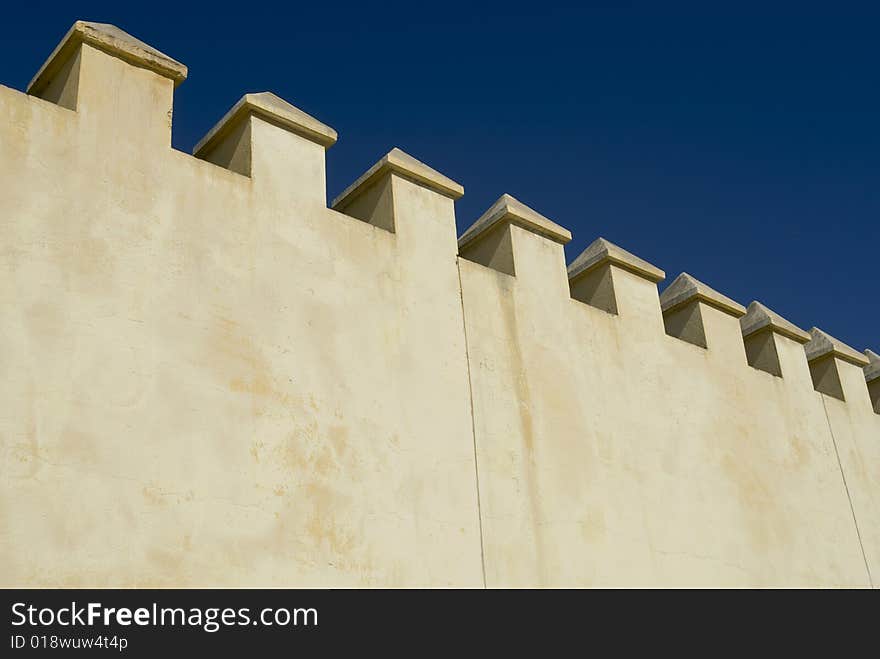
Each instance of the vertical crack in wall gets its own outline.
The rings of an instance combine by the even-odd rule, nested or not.
[[[859,545],[865,566],[870,588],[874,589],[874,585],[862,539],[850,491],[848,485],[840,456],[838,447],[826,405],[825,395],[820,393],[828,427],[838,464],[843,483],[848,500],[856,532]]]
[[[473,387],[471,375],[469,348],[463,294],[463,287],[460,266],[457,259],[456,265],[459,283],[459,293],[461,306],[464,344],[468,387],[474,456],[475,477],[480,545],[480,552],[483,586],[487,588],[486,568],[482,521],[481,499],[479,477],[479,472],[474,408]]]

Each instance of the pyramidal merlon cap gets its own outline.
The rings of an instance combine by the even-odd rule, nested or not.
[[[461,198],[464,193],[464,189],[461,185],[396,147],[384,156],[338,196],[333,200],[331,207],[338,210],[345,207],[355,192],[370,185],[386,173],[394,173],[454,200]]]
[[[246,93],[203,138],[193,149],[193,154],[197,156],[210,149],[216,141],[225,135],[244,118],[251,115],[258,116],[270,122],[328,148],[336,142],[337,134],[335,130],[270,92]]]
[[[811,340],[811,335],[757,301],[753,301],[749,305],[745,316],[740,319],[743,337],[747,337],[762,331],[771,330],[800,343],[805,344]]]
[[[681,273],[660,295],[661,307],[664,313],[696,300],[700,301],[714,308],[739,318],[746,314],[745,307],[715,290],[686,273]]]
[[[37,94],[49,83],[56,73],[74,53],[79,45],[84,43],[110,55],[117,57],[135,66],[151,70],[174,81],[175,87],[187,78],[187,67],[115,26],[110,24],[76,21],[28,85],[27,92],[31,94]]]
[[[869,349],[865,350],[865,354],[869,361],[869,363],[865,368],[865,376],[867,381],[871,382],[880,378],[880,355]]]
[[[509,194],[503,194],[474,224],[469,227],[459,239],[458,244],[460,249],[503,222],[507,222],[543,236],[551,240],[564,245],[571,240],[571,232],[527,206]]]
[[[655,283],[661,281],[665,278],[665,272],[653,265],[605,239],[600,237],[585,249],[568,267],[568,279],[572,280],[606,263],[611,263]]]
[[[818,328],[814,327],[810,330],[811,339],[805,346],[806,355],[809,362],[826,356],[832,355],[842,360],[861,367],[868,366],[869,358]]]

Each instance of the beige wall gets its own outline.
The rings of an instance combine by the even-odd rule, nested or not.
[[[619,315],[613,315],[569,298],[562,246],[514,226],[511,230],[516,278],[463,260],[461,265],[474,411],[488,585],[607,586],[635,585],[814,586],[869,586],[866,565],[835,450],[836,439],[872,573],[879,574],[880,417],[871,410],[861,369],[847,364],[848,403],[814,392],[802,345],[776,335],[783,379],[747,366],[738,319],[704,305],[708,350],[664,334],[655,285],[622,269],[613,269]]]
[[[256,116],[248,117],[249,177],[170,149],[173,81],[86,44],[78,55],[75,75],[51,92],[69,108],[0,86],[0,585],[500,586],[549,585],[870,585],[865,562],[880,579],[880,415],[873,413],[861,369],[841,362],[846,403],[814,392],[802,345],[777,336],[783,379],[748,367],[737,320],[708,307],[704,315],[709,347],[701,348],[665,335],[655,285],[620,269],[614,271],[618,316],[570,298],[561,245],[517,226],[508,226],[515,277],[457,257],[453,200],[415,178],[389,172],[371,189],[393,221],[365,222],[326,208],[323,146]]]
[[[252,179],[175,151],[141,127],[167,124],[171,82],[83,45],[94,74],[110,85],[74,111],[0,87],[0,271],[0,447],[0,583],[10,585],[68,584],[315,585],[478,585],[482,581],[472,439],[452,200],[394,176],[395,234],[325,208],[323,147],[255,118]],[[140,85],[136,97],[157,103],[132,102],[124,82],[130,77]]]

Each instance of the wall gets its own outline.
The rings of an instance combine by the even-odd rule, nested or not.
[[[0,585],[67,585],[311,586],[876,585],[880,569],[880,419],[872,408],[861,367],[836,359],[846,400],[815,392],[802,344],[775,334],[782,378],[748,366],[738,320],[712,307],[701,308],[708,349],[666,335],[656,283],[612,265],[616,315],[571,298],[561,242],[507,220],[495,227],[505,259],[458,256],[454,212],[457,184],[395,150],[327,209],[323,157],[336,132],[272,96],[250,96],[221,122],[198,159],[169,147],[174,88],[186,75],[185,67],[104,27],[78,23],[27,94],[0,86]]]
[[[783,336],[776,339],[784,377],[776,377],[747,365],[738,319],[709,307],[703,308],[708,350],[665,334],[656,285],[624,270],[614,270],[619,315],[613,315],[569,297],[562,245],[511,226],[516,277],[462,260],[461,265],[474,411],[488,585],[602,586],[651,585],[700,586],[870,586],[864,553],[874,574],[880,574],[878,520],[880,417],[870,409],[862,370],[850,365],[847,403],[814,392],[802,345]],[[861,530],[859,538],[843,479],[845,473]],[[838,462],[835,439],[841,454],[843,473]]]
[[[324,148],[261,119],[251,118],[253,173],[249,178],[170,149],[169,115],[173,83],[85,44],[76,112],[0,86],[0,271],[0,409],[0,529],[0,583],[7,585],[478,585],[482,580],[469,405],[452,199],[393,176],[396,231],[392,233],[326,208],[323,186]],[[93,95],[85,80],[101,82]]]

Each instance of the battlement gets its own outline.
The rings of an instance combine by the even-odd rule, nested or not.
[[[652,585],[873,585],[867,565],[880,575],[880,357],[857,351],[816,328],[805,332],[757,300],[746,307],[685,272],[659,292],[665,271],[600,236],[567,265],[563,248],[573,237],[565,227],[505,193],[458,238],[454,205],[464,186],[399,149],[392,148],[327,206],[325,152],[339,139],[336,130],[270,92],[246,93],[187,154],[171,149],[174,89],[187,78],[187,67],[112,25],[79,21],[70,29],[23,93],[0,86],[0,217],[4,225],[0,317],[3,408],[16,411],[0,420],[2,496],[22,503],[7,515],[16,530],[1,541],[4,583],[255,585]],[[108,502],[93,540],[68,527],[85,498]],[[53,524],[67,529],[78,545],[41,543]],[[175,547],[167,560],[154,560],[159,547]],[[128,553],[106,554],[123,539]]]
[[[187,67],[111,24],[76,21],[28,85],[27,93],[43,97],[49,96],[53,101],[75,110],[76,89],[71,89],[73,96],[68,98],[72,103],[68,106],[60,100],[64,95],[59,93],[59,84],[76,83],[78,71],[72,71],[70,66],[80,58],[83,44],[124,61],[134,66],[152,71],[170,79],[177,85],[187,78]]]
[[[868,385],[872,404],[875,411],[880,415],[880,355],[868,349],[864,352],[869,361],[868,365],[864,367],[866,380]]]

